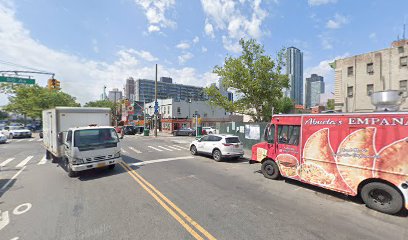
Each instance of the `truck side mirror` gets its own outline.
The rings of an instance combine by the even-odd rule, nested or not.
[[[59,144],[63,144],[63,133],[61,132],[59,133],[58,134],[57,139]]]

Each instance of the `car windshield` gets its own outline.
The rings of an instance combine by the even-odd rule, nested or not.
[[[240,143],[240,141],[238,137],[229,137],[225,139],[226,141],[226,143]]]
[[[77,147],[97,146],[101,145],[110,144],[116,144],[119,140],[117,134],[115,130],[110,128],[106,128],[108,129],[89,129],[79,130],[75,131],[74,136],[74,146]]]

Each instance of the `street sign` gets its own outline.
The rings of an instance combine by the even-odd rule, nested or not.
[[[23,84],[35,84],[35,79],[31,79],[25,78],[14,77],[0,76],[0,82],[12,83]]]

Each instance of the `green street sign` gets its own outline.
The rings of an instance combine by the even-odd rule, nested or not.
[[[0,76],[0,82],[10,83],[25,84],[35,84],[35,79],[22,78],[16,77],[12,77]]]

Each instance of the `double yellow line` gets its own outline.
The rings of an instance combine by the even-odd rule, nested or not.
[[[217,239],[213,236],[196,222],[192,219],[183,211],[179,208],[171,201],[166,197],[158,190],[137,173],[124,162],[119,163],[136,182],[147,192],[177,221],[194,237],[201,240],[206,239],[214,240]],[[197,230],[206,238],[204,238],[195,230]]]

